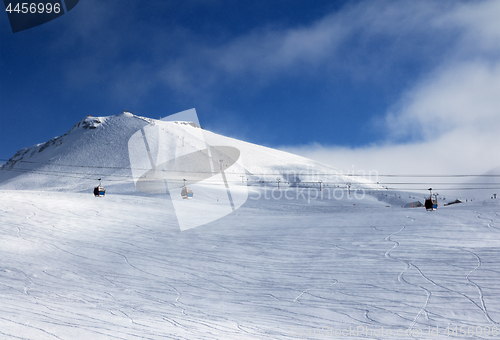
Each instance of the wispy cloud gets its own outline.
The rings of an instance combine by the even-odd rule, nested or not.
[[[492,10],[497,4],[488,2],[476,4],[450,1],[362,1],[351,4],[308,25],[293,27],[274,26],[272,22],[243,35],[229,35],[224,39],[206,41],[197,36],[186,27],[178,26],[174,29],[158,30],[155,24],[137,18],[127,19],[133,21],[140,20],[142,24],[128,27],[126,16],[121,21],[114,2],[106,3],[89,1],[77,14],[67,33],[57,42],[57,49],[62,44],[80,46],[81,55],[77,55],[72,62],[65,65],[68,71],[67,78],[70,83],[79,84],[81,74],[89,70],[86,80],[100,82],[104,79],[110,83],[120,81],[117,72],[130,75],[128,84],[132,88],[137,83],[143,83],[144,78],[148,79],[149,87],[166,86],[172,91],[195,95],[217,93],[238,82],[244,81],[247,87],[259,87],[273,81],[278,81],[283,77],[334,77],[340,73],[359,79],[385,77],[396,65],[421,58],[431,65],[439,62],[452,45],[454,52],[460,51],[455,47],[463,42],[489,47],[496,37],[494,25],[487,26],[484,22],[493,18],[491,14],[484,19],[484,13]],[[143,72],[134,72],[142,62]],[[123,84],[109,86],[125,90]],[[481,21],[483,25],[479,29],[475,20]],[[128,13],[135,9],[128,5]],[[76,65],[80,73],[74,71]]]
[[[257,85],[286,77],[334,76],[339,73],[362,79],[369,78],[385,77],[397,65],[418,61],[433,66],[438,64],[452,52],[460,56],[471,56],[481,54],[497,41],[497,33],[492,22],[496,17],[490,13],[497,11],[498,4],[493,2],[475,3],[440,1],[397,2],[381,1],[364,1],[346,7],[307,26],[286,28],[263,27],[243,36],[237,36],[221,44],[211,45],[201,43],[195,46],[190,45],[178,58],[164,64],[161,79],[174,89],[182,88],[192,90],[198,87],[204,90],[217,91],[217,84],[226,85],[230,82],[244,78],[248,86]]]
[[[363,1],[350,4],[308,25],[293,27],[274,26],[272,22],[243,35],[229,35],[224,39],[204,41],[187,27],[178,26],[160,31],[156,24],[130,14],[139,11],[128,3],[126,15],[121,20],[120,2],[102,2],[91,0],[79,6],[79,11],[72,13],[74,20],[68,21],[68,29],[55,44],[55,50],[67,45],[79,52],[65,63],[67,81],[73,85],[104,83],[129,95],[132,91],[126,89],[119,75],[127,74],[128,86],[132,89],[138,84],[148,83],[148,89],[163,85],[175,92],[197,95],[201,93],[209,96],[225,90],[229,86],[244,80],[246,87],[259,87],[271,81],[278,81],[283,77],[336,77],[339,73],[360,79],[381,77],[385,79],[395,66],[418,60],[432,66],[438,64],[452,53],[472,57],[489,51],[496,54],[500,40],[496,23],[499,4],[495,1],[476,2],[436,1]],[[128,21],[136,23],[132,28]]]
[[[405,93],[403,97],[388,113],[386,119],[387,126],[392,136],[412,135],[418,139],[430,140],[452,131],[463,130],[472,132],[491,133],[497,133],[500,125],[500,101],[499,97],[500,89],[500,63],[481,60],[458,63],[451,61],[450,64],[439,68],[423,79],[411,89]]]

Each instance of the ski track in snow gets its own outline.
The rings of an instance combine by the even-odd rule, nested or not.
[[[470,279],[470,275],[477,270],[478,270],[481,265],[481,258],[475,253],[466,249],[460,249],[476,257],[478,263],[476,267],[468,272],[465,279],[477,289],[481,303],[480,305],[467,295],[458,291],[449,288],[443,285],[437,283],[425,275],[419,267],[413,263],[390,255],[390,253],[400,246],[400,243],[390,238],[397,235],[403,231],[406,227],[408,223],[404,223],[400,229],[386,237],[385,240],[394,243],[393,247],[388,250],[384,255],[388,258],[399,261],[405,266],[398,276],[398,281],[400,281],[410,285],[415,285],[404,278],[404,274],[412,268],[416,269],[422,278],[434,286],[441,288],[465,298],[471,302],[482,311],[489,322],[493,324],[498,324],[498,322],[492,319],[487,310],[484,300],[483,292],[480,286]],[[432,297],[432,290],[428,289],[421,285],[417,285],[426,293],[427,297],[424,304],[408,328],[410,331],[414,328],[419,318],[422,314],[426,315],[426,318],[429,319],[429,314],[426,309]],[[478,214],[477,218],[487,219],[488,223],[487,225],[489,228],[496,229],[492,227],[493,220],[481,217],[481,213],[474,211]],[[412,217],[412,222],[415,221]]]
[[[429,212],[422,210],[390,209],[374,200],[353,206],[351,201],[308,203],[281,201],[251,201],[233,214],[206,226],[183,232],[175,225],[175,216],[167,211],[163,202],[151,198],[112,196],[97,200],[89,195],[21,192],[0,193],[0,338],[12,339],[276,339],[319,338],[313,335],[295,336],[292,328],[307,329],[363,327],[392,329],[415,330],[438,326],[443,329],[450,325],[481,327],[499,325],[500,273],[498,269],[499,247],[496,206],[461,206]],[[358,335],[352,339],[384,339],[388,337]],[[424,333],[416,339],[437,339]]]
[[[475,253],[471,251],[464,249],[462,249],[472,255],[476,258],[478,263],[476,267],[467,273],[466,277],[465,277],[468,282],[475,286],[479,294],[479,297],[481,302],[481,306],[479,306],[484,313],[486,317],[490,322],[495,324],[499,324],[499,322],[493,320],[488,313],[488,312],[485,305],[484,299],[483,292],[480,286],[470,279],[470,275],[474,272],[478,270],[481,266],[482,263],[480,257]]]
[[[488,221],[488,225],[487,223],[488,228],[499,230],[497,227],[493,227],[493,219],[485,218],[481,216],[482,214],[477,211],[474,212],[478,214],[477,217],[479,219],[484,219]],[[495,213],[495,216],[499,217],[498,213]]]
[[[422,286],[413,284],[404,279],[404,273],[408,271],[412,267],[416,267],[411,263],[398,258],[396,258],[390,255],[390,252],[396,249],[400,244],[400,243],[390,238],[398,234],[403,231],[406,227],[408,223],[404,223],[402,228],[386,237],[385,240],[389,241],[394,243],[393,247],[386,252],[385,255],[388,258],[399,261],[403,263],[405,267],[398,276],[398,281],[403,282],[410,285],[420,287],[426,294],[426,299],[424,304],[417,314],[408,328],[409,330],[413,330],[419,318],[422,313],[426,312],[426,308],[432,295],[431,291]],[[411,222],[415,221],[415,219],[408,216],[406,217],[412,220]],[[422,272],[417,268],[420,274],[423,276]]]

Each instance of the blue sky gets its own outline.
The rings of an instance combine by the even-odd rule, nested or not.
[[[500,130],[500,83],[500,6],[498,1],[208,1],[110,1],[82,0],[71,12],[46,24],[13,35],[5,14],[0,16],[0,159],[10,158],[17,150],[63,134],[86,115],[103,116],[116,114],[126,109],[143,116],[157,118],[195,107],[202,125],[209,130],[251,142],[292,151],[340,167],[389,168],[399,171],[434,166],[435,171],[478,172],[500,165],[498,147],[488,147]],[[457,142],[461,152],[445,150],[445,146]]]

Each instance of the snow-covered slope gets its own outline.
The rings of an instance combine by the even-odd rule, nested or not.
[[[461,184],[459,189],[451,191],[455,196],[464,197],[471,199],[484,199],[491,198],[496,193],[499,200],[500,198],[500,166],[495,168],[488,171],[480,176],[475,177]]]
[[[476,200],[427,212],[424,208],[402,209],[401,204],[417,199],[409,193],[386,190],[355,190],[360,186],[368,188],[377,187],[367,183],[355,183],[353,178],[340,176],[337,170],[298,156],[213,134],[187,122],[169,122],[153,120],[126,113],[115,116],[83,119],[62,137],[19,151],[0,172],[0,339],[294,339],[342,338],[361,339],[459,339],[493,339],[498,337],[500,322],[500,274],[498,267],[500,243],[500,199]],[[204,145],[228,146],[240,151],[249,184],[248,199],[240,208],[198,228],[179,231],[179,211],[173,208],[174,197],[135,195],[134,171],[147,171],[132,167],[130,156],[145,154],[132,137],[139,132],[139,141],[154,141],[175,155],[190,154]],[[93,187],[100,176],[111,194],[101,199],[84,192]],[[149,144],[147,159],[157,164],[163,156]],[[286,186],[286,180],[297,186],[279,190],[275,187],[278,176]],[[353,190],[325,190],[350,182]],[[223,203],[217,199],[209,208],[222,209]],[[323,179],[321,195],[314,185]],[[191,209],[189,217],[196,218],[200,213]],[[193,207],[199,196],[185,202]]]
[[[436,210],[391,208],[369,196],[362,200],[308,200],[302,198],[271,200],[262,195],[257,200],[255,192],[265,188],[254,187],[247,203],[234,213],[203,227],[180,232],[167,198],[118,195],[97,199],[88,194],[66,192],[0,191],[0,339],[151,339],[205,340],[210,339],[429,339],[497,339],[500,326],[500,227],[499,200],[475,201]],[[460,329],[470,333],[461,337]]]
[[[372,183],[356,178],[342,176],[339,170],[296,155],[222,136],[202,129],[194,124],[186,122],[172,122],[156,120],[138,116],[125,112],[114,116],[104,117],[88,117],[80,121],[68,132],[47,142],[20,150],[0,170],[0,189],[22,189],[26,190],[39,189],[80,191],[88,191],[96,184],[98,178],[102,178],[107,188],[112,188],[115,193],[135,192],[133,177],[129,155],[131,151],[129,143],[131,136],[147,126],[154,126],[162,135],[162,143],[195,150],[188,138],[201,132],[206,143],[212,145],[230,146],[239,150],[243,160],[248,184],[266,184],[275,185],[278,177],[283,183],[317,185],[320,180],[327,185],[337,185],[345,187],[345,183],[351,183],[353,188],[362,187],[377,188]]]

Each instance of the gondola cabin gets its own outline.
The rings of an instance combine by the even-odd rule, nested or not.
[[[431,210],[437,210],[438,204],[436,199],[431,198],[427,198],[425,201],[425,206],[426,210],[430,211]]]
[[[432,188],[429,188],[430,195],[429,197],[425,199],[425,201],[424,205],[427,211],[437,210],[438,204],[437,197],[433,198],[432,192]],[[437,196],[437,195],[438,194],[434,195]]]
[[[101,179],[99,179],[99,185],[95,187],[94,188],[93,192],[95,197],[104,196],[105,196],[105,194],[106,190],[102,187],[101,183]]]
[[[192,199],[193,197],[193,192],[190,188],[186,187],[183,187],[181,191],[181,195],[183,199]]]

